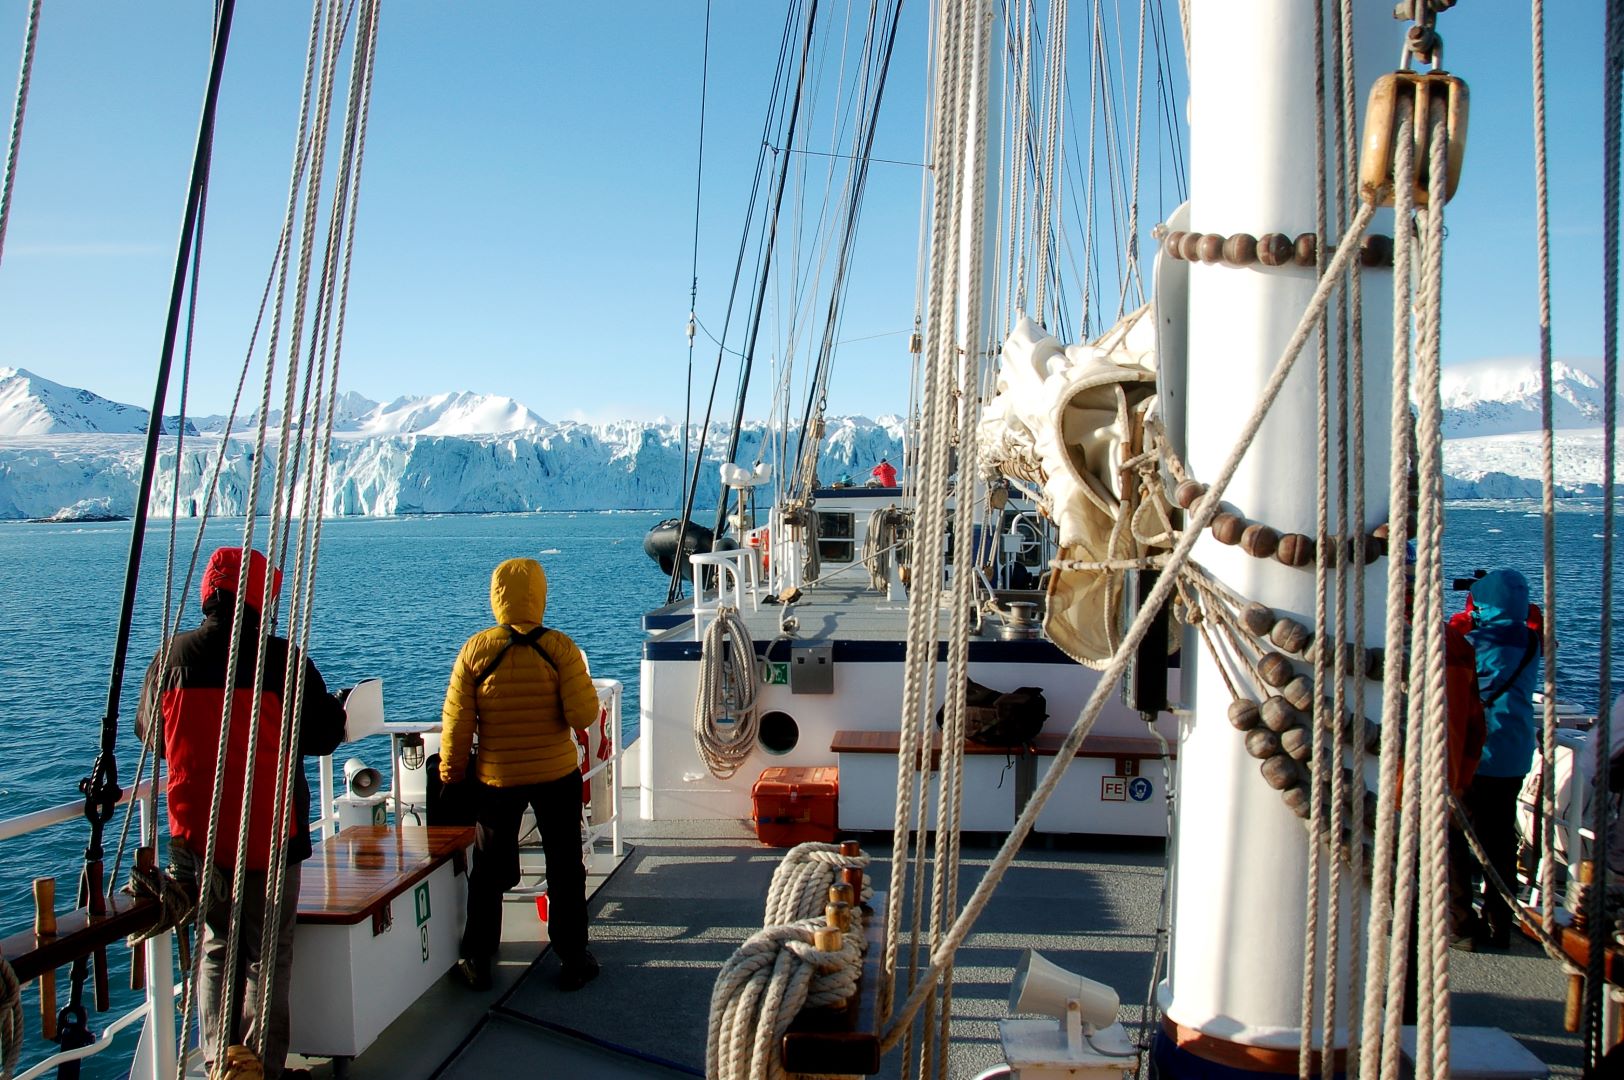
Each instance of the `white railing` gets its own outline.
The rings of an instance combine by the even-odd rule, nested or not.
[[[140,1040],[131,1060],[131,1080],[168,1080],[174,1073],[176,1047],[174,998],[176,991],[172,933],[166,932],[151,937],[145,944],[146,992],[143,1003],[109,1023],[92,1043],[50,1055],[18,1075],[17,1080],[33,1080],[65,1062],[83,1059],[109,1050],[116,1036],[138,1021],[145,1021]],[[83,820],[84,802],[80,800],[0,820],[0,842],[68,823]],[[155,809],[150,779],[121,795],[119,806],[138,801],[137,835],[145,835]],[[108,825],[121,825],[117,818]]]

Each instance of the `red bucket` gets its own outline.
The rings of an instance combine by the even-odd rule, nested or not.
[[[537,913],[539,919],[544,925],[549,921],[549,898],[547,893],[544,891],[535,897]]]

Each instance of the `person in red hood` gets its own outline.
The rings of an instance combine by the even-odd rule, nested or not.
[[[277,759],[285,699],[295,688],[286,685],[290,645],[284,637],[267,636],[257,739],[249,746],[255,667],[267,565],[262,553],[250,551],[243,621],[237,629],[238,661],[231,698],[230,729],[212,875],[203,870],[227,682],[226,670],[243,559],[241,547],[217,549],[205,570],[200,591],[203,620],[199,628],[174,635],[149,666],[135,723],[136,733],[144,741],[151,737],[167,765],[170,875],[196,893],[200,881],[212,883],[200,949],[199,1000],[206,1061],[216,1061],[230,915],[230,891],[238,850],[242,792],[251,768],[255,784],[249,814],[247,869],[232,1008],[231,1042],[256,1043],[262,1033],[265,1080],[282,1077],[289,1036],[288,998],[300,874],[298,864],[310,856],[310,794],[299,756],[285,764]],[[260,952],[270,890],[275,792],[287,768],[293,772],[293,797],[285,838],[286,864],[276,928],[278,941],[265,1015],[259,1017]],[[345,739],[343,699],[331,695],[313,662],[296,656],[304,674],[298,750],[301,757],[331,754]],[[281,572],[272,578],[272,595],[281,587]]]
[[[882,457],[881,461],[871,471],[872,482],[877,486],[888,488],[897,486],[897,472],[894,466],[889,463],[888,459]]]

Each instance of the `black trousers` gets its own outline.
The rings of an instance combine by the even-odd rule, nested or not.
[[[1516,870],[1517,854],[1516,805],[1523,781],[1523,777],[1495,777],[1478,775],[1473,779],[1462,801],[1465,812],[1480,840],[1490,863],[1508,887],[1515,893],[1519,885]],[[1456,933],[1467,933],[1472,929],[1471,900],[1474,881],[1482,877],[1484,896],[1481,921],[1488,937],[1499,942],[1506,941],[1518,920],[1502,897],[1486,879],[1461,834],[1451,830],[1451,896]]]
[[[550,939],[553,949],[565,963],[580,959],[587,950],[585,875],[581,845],[582,781],[579,772],[572,772],[557,780],[508,788],[484,787],[480,794],[476,828],[476,849],[469,881],[468,912],[461,948],[464,958],[488,961],[496,952],[501,939],[503,894],[519,882],[520,874],[518,835],[525,807],[532,808],[539,826],[546,865]]]

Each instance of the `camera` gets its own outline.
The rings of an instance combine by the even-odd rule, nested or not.
[[[1452,590],[1457,591],[1469,591],[1475,583],[1486,576],[1487,571],[1483,569],[1476,569],[1471,577],[1455,577],[1452,582]]]

